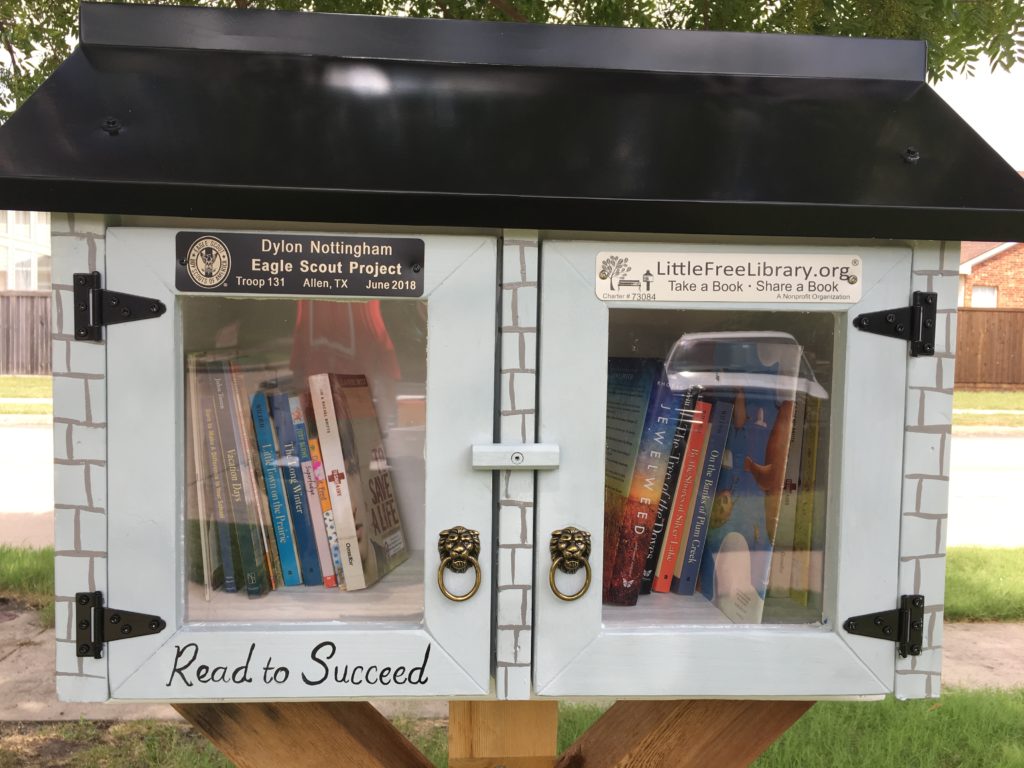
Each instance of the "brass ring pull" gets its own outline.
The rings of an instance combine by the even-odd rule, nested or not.
[[[439,534],[438,550],[442,559],[438,569],[437,580],[439,589],[446,598],[456,602],[462,602],[470,599],[475,595],[482,583],[482,572],[477,558],[480,551],[480,539],[479,532],[459,525],[443,531]],[[471,565],[475,571],[475,581],[473,587],[465,594],[457,595],[449,591],[444,582],[445,569],[449,569],[456,573],[465,573]]]
[[[588,591],[592,580],[592,571],[588,559],[591,552],[591,537],[590,533],[571,526],[554,531],[551,536],[550,551],[553,560],[549,573],[550,588],[556,597],[566,602],[578,600]],[[565,594],[556,586],[556,572],[561,571],[568,574],[574,574],[582,567],[586,571],[583,587],[573,594]]]

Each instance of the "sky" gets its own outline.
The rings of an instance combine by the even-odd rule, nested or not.
[[[977,65],[975,77],[960,76],[940,82],[932,87],[1016,170],[1024,171],[1024,63],[1019,63],[1008,73],[1000,69],[995,73],[990,73],[986,64],[982,62]]]

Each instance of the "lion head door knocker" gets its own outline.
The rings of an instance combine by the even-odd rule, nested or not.
[[[570,526],[552,532],[550,544],[552,563],[549,575],[550,586],[555,596],[564,601],[574,601],[583,596],[590,587],[592,575],[589,559],[591,551],[591,533]],[[556,571],[572,575],[579,571],[581,567],[585,570],[584,586],[576,592],[568,595],[560,591],[556,584]]]
[[[470,599],[480,587],[482,578],[478,558],[480,551],[480,532],[459,525],[442,531],[439,535],[438,548],[441,560],[437,576],[439,589],[446,598],[458,602]],[[453,594],[447,588],[443,580],[446,568],[458,574],[467,572],[471,566],[475,571],[475,583],[469,591],[462,595]]]

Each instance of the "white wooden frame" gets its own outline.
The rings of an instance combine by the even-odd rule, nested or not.
[[[862,300],[856,304],[775,304],[657,303],[667,309],[814,311],[838,313],[833,404],[824,620],[821,626],[735,626],[720,622],[701,625],[629,624],[628,614],[603,612],[600,591],[602,562],[604,425],[609,306],[595,295],[595,262],[599,251],[713,252],[726,246],[547,241],[542,244],[541,269],[543,331],[540,335],[538,441],[561,446],[561,468],[537,475],[537,540],[558,528],[572,524],[593,533],[594,587],[580,600],[571,604],[556,599],[546,587],[550,558],[536,557],[535,575],[534,688],[539,696],[694,697],[874,697],[893,691],[895,656],[893,644],[847,634],[839,626],[846,617],[897,607],[907,344],[850,329],[855,314],[907,305],[910,296],[912,255],[910,247],[833,247],[728,245],[727,251],[768,255],[786,253],[856,253],[863,257]],[[615,302],[614,307],[648,307],[652,305]]]
[[[159,615],[169,622],[163,633],[110,644],[107,651],[110,697],[118,699],[296,699],[399,696],[478,696],[491,694],[492,539],[492,491],[490,474],[472,470],[469,446],[493,441],[497,240],[489,236],[425,236],[424,298],[429,302],[425,541],[412,545],[423,548],[424,620],[416,625],[398,622],[185,623],[183,479],[183,369],[174,277],[174,229],[112,228],[107,231],[106,288],[162,300],[170,309],[162,318],[107,327],[109,471],[109,540],[107,605]],[[454,604],[436,590],[436,533],[458,523],[481,531],[483,586],[471,601]],[[328,664],[361,666],[360,682],[308,684],[302,679],[318,680],[324,669],[309,656],[317,644],[333,642],[337,650]],[[193,674],[174,674],[176,656],[182,665],[191,655],[191,643],[198,644],[198,658],[186,671],[194,674],[199,664],[236,670],[252,651],[252,660],[238,675],[252,682],[197,682]],[[429,646],[429,662],[422,683],[386,686],[365,681],[369,666],[419,667]],[[263,666],[270,660],[291,670],[286,682],[264,682]]]

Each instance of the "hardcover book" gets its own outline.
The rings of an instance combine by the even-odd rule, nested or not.
[[[610,588],[625,505],[634,473],[645,418],[655,382],[661,365],[660,361],[647,358],[609,358],[608,365],[606,424],[604,530],[604,544],[602,590],[606,599]]]
[[[292,419],[288,395],[283,393],[273,393],[270,398],[272,418],[278,440],[279,451],[278,460],[284,480],[287,501],[298,550],[303,584],[310,586],[322,585],[322,577],[314,532],[303,480],[298,452],[297,437]]]
[[[694,489],[695,500],[691,517],[687,522],[687,531],[679,558],[681,567],[677,568],[678,576],[673,578],[672,590],[681,595],[694,595],[700,564],[702,560],[707,536],[709,519],[719,481],[728,430],[732,418],[733,404],[727,401],[713,403],[702,465]]]
[[[696,483],[706,446],[707,430],[712,405],[704,399],[696,403],[696,413],[690,427],[681,470],[679,476],[665,535],[665,543],[657,567],[653,588],[657,592],[668,592],[681,569],[679,558],[694,503]]]
[[[648,550],[653,526],[665,479],[671,445],[679,418],[683,394],[672,390],[660,367],[644,421],[644,426],[630,488],[623,507],[622,517],[615,540],[616,551],[611,581],[604,597],[607,604],[628,606],[635,605],[640,592],[640,581]]]
[[[278,451],[272,427],[268,398],[265,392],[258,391],[252,396],[251,409],[260,460],[277,549],[282,569],[282,581],[285,586],[300,586],[302,581],[294,533],[289,513],[285,487],[277,457]]]
[[[317,481],[315,475],[307,428],[299,397],[292,395],[289,399],[292,420],[295,431],[297,448],[307,505],[310,513],[323,585],[329,588],[336,588],[339,583],[334,571],[334,563],[331,555]]]
[[[817,460],[822,402],[819,398],[808,397],[806,405],[805,423],[801,456],[800,485],[797,494],[794,526],[791,598],[804,607],[809,604],[812,564],[812,532],[815,508],[818,469]]]
[[[234,394],[229,363],[225,360],[213,360],[210,365],[217,429],[219,434],[224,471],[223,484],[232,523],[231,528],[237,547],[240,559],[235,563],[241,570],[247,595],[252,598],[260,596],[271,590],[264,557],[256,510],[248,504],[245,494],[245,468],[241,454],[246,445],[234,405]],[[236,581],[239,570],[236,566]]]
[[[794,550],[794,538],[805,420],[807,393],[797,392],[794,407],[793,425],[779,515],[775,538],[768,590],[768,597],[789,597],[792,583]]]
[[[640,595],[648,594],[652,591],[653,583],[664,546],[666,529],[670,519],[690,428],[698,412],[696,408],[700,388],[691,388],[685,392],[681,405],[680,416],[672,443],[664,484],[653,528],[645,565],[641,579]]]
[[[191,459],[187,464],[188,508],[187,533],[190,579],[204,586],[204,600],[210,601],[212,591],[224,585],[224,568],[221,561],[217,532],[217,522],[212,496],[212,485],[209,466],[209,447],[206,442],[206,432],[204,427],[201,377],[206,376],[201,354],[195,353],[187,357],[187,439],[186,454]]]

